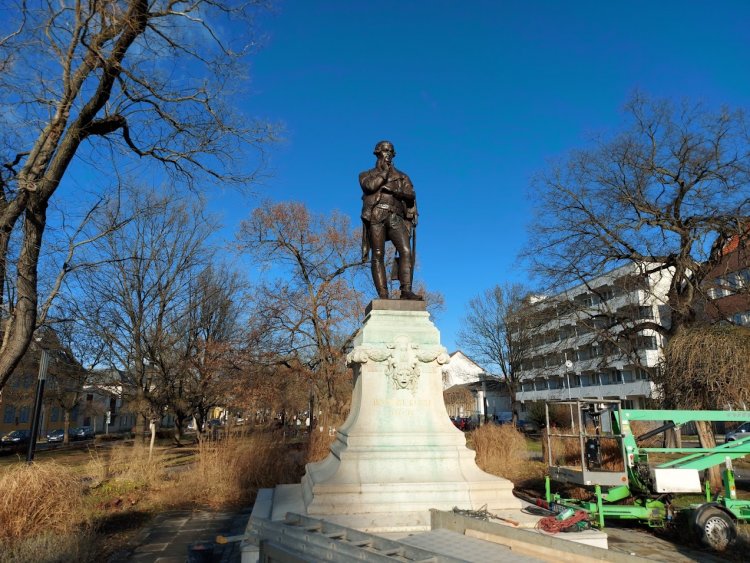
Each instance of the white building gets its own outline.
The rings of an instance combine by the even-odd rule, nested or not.
[[[651,375],[662,359],[664,341],[656,331],[647,329],[629,334],[623,333],[636,322],[647,320],[661,324],[668,321],[669,315],[665,297],[672,275],[670,271],[646,272],[637,264],[629,264],[555,296],[534,298],[532,309],[539,320],[530,331],[529,344],[530,350],[522,364],[520,374],[521,387],[517,395],[520,402],[575,398],[613,398],[623,400],[626,408],[642,408],[646,399],[652,397],[654,390]]]
[[[457,388],[463,388],[472,394],[472,404],[453,404],[447,400],[446,406],[451,416],[464,417],[472,417],[477,423],[480,417],[484,417],[505,420],[510,418],[510,400],[502,380],[498,377],[487,373],[485,369],[458,349],[450,355],[451,361],[443,367],[443,389],[450,395],[457,395]]]
[[[443,366],[442,373],[444,390],[455,385],[460,385],[477,382],[484,373],[485,375],[485,370],[461,351],[457,350],[450,354],[450,362]]]

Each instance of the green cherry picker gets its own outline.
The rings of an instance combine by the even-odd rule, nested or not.
[[[547,430],[545,449],[549,473],[546,480],[546,503],[561,510],[570,509],[586,511],[592,525],[603,528],[607,519],[633,520],[658,528],[667,526],[679,519],[688,523],[691,535],[705,545],[721,552],[736,539],[736,522],[750,520],[750,501],[737,499],[732,461],[750,454],[750,435],[712,448],[688,447],[644,447],[639,444],[669,430],[697,421],[725,421],[744,422],[750,420],[750,411],[703,411],[622,409],[619,400],[581,399],[555,402],[546,404]],[[701,486],[700,473],[708,468],[722,464],[726,466],[723,472],[723,491],[713,497],[707,482],[705,487]],[[594,490],[589,500],[566,498],[552,492],[552,481]],[[572,415],[573,428],[562,430],[550,426],[550,405],[563,405]],[[681,509],[673,505],[674,495],[682,493],[705,493],[705,501]],[[633,422],[648,422],[652,428],[636,437],[633,432]],[[660,460],[649,459],[649,454],[667,454],[652,457]]]

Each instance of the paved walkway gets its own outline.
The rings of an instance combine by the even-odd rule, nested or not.
[[[143,563],[239,563],[241,558],[239,541],[218,546],[215,541],[217,535],[232,536],[244,533],[252,508],[248,507],[236,512],[203,510],[166,512],[157,516],[140,532],[135,540],[136,547],[128,553],[121,553],[110,559],[108,563],[138,562]],[[673,544],[637,527],[627,528],[607,527],[610,549],[641,557],[645,560],[678,563],[698,562],[705,563],[717,563],[733,560],[711,552]]]
[[[139,534],[135,541],[137,547],[127,554],[121,554],[114,558],[110,559],[110,563],[129,562],[150,563],[236,563],[240,561],[239,541],[220,545],[214,543],[217,535],[229,536],[243,534],[251,512],[251,507],[235,512],[203,510],[165,512],[155,517]]]
[[[628,528],[606,527],[604,531],[608,534],[609,550],[618,551],[653,561],[659,561],[669,563],[689,563],[693,562],[708,563],[724,563],[731,560],[707,549],[703,550],[692,546],[682,546],[659,537],[647,530],[635,526]]]

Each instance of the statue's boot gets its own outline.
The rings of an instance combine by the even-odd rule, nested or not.
[[[412,292],[410,285],[402,285],[400,292],[400,299],[409,300],[423,300],[423,296]]]
[[[380,299],[388,299],[389,297],[386,272],[385,265],[377,261],[372,261],[372,275],[374,284],[377,292]]]

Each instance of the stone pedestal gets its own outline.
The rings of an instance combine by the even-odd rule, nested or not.
[[[365,531],[429,529],[429,509],[450,510],[454,508],[503,510],[520,508],[521,503],[512,494],[512,482],[480,471],[475,462],[475,453],[466,447],[465,437],[450,421],[443,402],[441,366],[450,360],[440,343],[439,332],[430,319],[423,302],[374,300],[368,308],[366,318],[347,360],[354,370],[354,390],[350,416],[338,432],[328,457],[320,462],[308,464],[302,483],[302,497],[306,514],[340,522]]]

